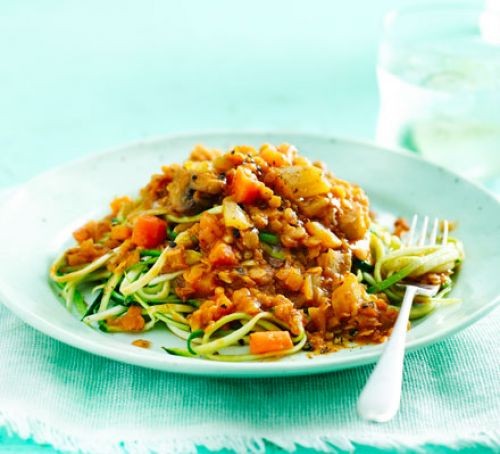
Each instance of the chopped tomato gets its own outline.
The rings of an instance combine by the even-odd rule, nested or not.
[[[208,258],[210,263],[215,266],[228,266],[237,265],[238,261],[232,248],[228,245],[222,241],[218,241],[215,245],[211,250]]]
[[[143,331],[145,324],[144,318],[142,316],[142,311],[141,307],[136,305],[131,305],[125,314],[117,318],[107,320],[108,326],[118,328],[124,331]]]
[[[256,176],[249,170],[239,166],[235,171],[232,181],[230,192],[234,200],[238,203],[252,204],[257,200],[261,198],[263,188],[265,188],[264,184],[258,180]]]
[[[264,332],[255,332],[250,335],[250,352],[253,354],[261,354],[273,352],[277,352],[278,353],[282,351],[287,350],[293,347],[293,343],[289,331],[266,331]]]
[[[137,218],[132,235],[132,241],[138,246],[146,248],[154,248],[165,241],[167,234],[166,227],[167,229],[167,223],[163,220],[155,216],[148,215],[144,215]]]

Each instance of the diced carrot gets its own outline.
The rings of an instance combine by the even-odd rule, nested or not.
[[[237,258],[232,248],[228,245],[222,241],[218,241],[215,245],[211,250],[208,258],[210,263],[215,266],[229,266],[236,265],[238,262]]]
[[[116,240],[122,241],[128,239],[132,234],[132,229],[129,227],[125,225],[116,225],[111,228],[111,239]]]
[[[142,310],[140,306],[131,305],[125,314],[117,318],[107,320],[108,326],[118,328],[124,331],[141,331],[144,329],[145,323],[144,319],[141,314]]]
[[[250,335],[250,352],[253,354],[261,354],[273,352],[280,352],[292,348],[293,344],[289,331],[264,331],[262,332],[255,332]]]
[[[235,202],[240,203],[251,204],[262,197],[262,189],[266,189],[263,183],[259,181],[255,175],[251,171],[240,166],[236,170],[233,176],[230,192]]]
[[[166,228],[167,224],[165,221],[155,216],[147,215],[138,217],[134,226],[132,237],[132,241],[138,246],[146,248],[153,248],[165,241],[167,234]]]

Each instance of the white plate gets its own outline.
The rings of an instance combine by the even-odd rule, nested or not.
[[[449,336],[474,322],[491,310],[500,300],[498,277],[500,266],[500,206],[493,196],[471,183],[445,170],[407,154],[380,149],[370,145],[304,134],[266,134],[233,133],[177,136],[138,143],[108,152],[95,155],[44,174],[28,182],[0,204],[2,219],[0,242],[2,250],[0,265],[0,300],[26,322],[49,336],[86,351],[136,365],[169,371],[203,375],[238,376],[284,376],[325,372],[361,365],[375,361],[381,352],[382,345],[361,347],[309,358],[303,353],[277,361],[252,363],[225,363],[171,356],[161,350],[159,346],[180,346],[184,343],[161,328],[145,334],[106,334],[88,327],[67,312],[48,285],[47,271],[50,263],[63,248],[68,246],[71,232],[87,220],[102,214],[113,197],[124,194],[134,195],[163,164],[183,161],[194,144],[200,143],[224,149],[236,144],[252,144],[289,142],[295,144],[302,153],[314,160],[323,160],[340,177],[359,184],[366,190],[374,207],[379,210],[406,216],[417,213],[457,220],[458,228],[455,234],[465,243],[466,259],[452,295],[463,299],[462,303],[440,308],[417,324],[408,334],[408,349],[413,350]],[[131,345],[131,340],[141,337],[153,341],[153,349],[141,349]]]

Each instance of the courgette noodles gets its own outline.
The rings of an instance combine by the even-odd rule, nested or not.
[[[128,332],[137,335],[160,325],[184,341],[184,346],[161,345],[167,354],[221,361],[250,361],[277,358],[303,351],[327,353],[343,347],[385,341],[394,325],[407,281],[438,285],[440,290],[435,297],[416,297],[410,319],[424,317],[440,305],[458,301],[449,297],[453,282],[451,277],[464,258],[462,244],[445,230],[434,246],[405,246],[404,238],[409,229],[405,219],[397,219],[394,228],[380,225],[370,211],[368,198],[360,187],[337,178],[320,162],[312,162],[299,154],[295,146],[263,144],[258,150],[248,146],[236,146],[225,153],[200,146],[195,147],[186,163],[164,166],[161,173],[155,174],[135,198],[119,197],[112,201],[109,214],[100,220],[89,222],[74,232],[75,245],[62,253],[50,268],[50,279],[70,311],[77,313],[83,322],[107,333]],[[134,345],[150,345],[147,341],[134,340]]]

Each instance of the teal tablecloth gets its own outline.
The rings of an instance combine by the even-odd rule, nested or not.
[[[18,184],[41,171],[89,152],[148,136],[182,131],[219,129],[280,129],[319,132],[370,139],[373,135],[377,105],[374,70],[376,45],[382,13],[386,8],[408,2],[385,0],[377,2],[277,1],[232,2],[228,0],[172,2],[142,1],[75,2],[37,1],[18,2],[2,1],[0,20],[2,35],[0,42],[0,187]],[[0,429],[0,452],[53,452],[50,447],[23,440]],[[433,347],[428,357],[451,354],[472,339],[470,334],[465,333]],[[415,353],[408,358],[407,369],[416,370],[423,354]],[[437,359],[427,365],[439,375],[440,365]],[[368,443],[358,447],[362,451],[378,452]],[[455,381],[441,386],[463,386],[458,373]],[[447,447],[426,445],[436,452],[447,452]],[[488,443],[462,447],[472,452]],[[349,382],[355,372],[344,372],[342,376]],[[483,362],[483,374],[489,370]]]
[[[498,388],[500,373],[498,334],[500,330],[500,311],[496,311],[463,332],[433,346],[408,354],[405,364],[402,406],[396,418],[385,425],[361,421],[355,411],[357,397],[372,368],[364,367],[327,374],[292,378],[234,379],[195,377],[143,369],[78,351],[33,330],[0,306],[0,366],[0,425],[5,424],[24,436],[32,434],[37,440],[49,440],[62,449],[78,447],[90,452],[121,454],[123,449],[134,454],[153,452],[194,453],[196,445],[213,449],[232,448],[238,452],[260,452],[273,444],[289,451],[300,445],[321,450],[349,450],[358,445],[413,450],[432,444],[456,449],[481,448],[494,452],[500,445],[498,422],[500,399]]]

